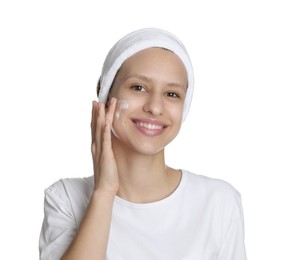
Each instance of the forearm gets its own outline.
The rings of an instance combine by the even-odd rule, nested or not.
[[[87,260],[91,259],[96,260],[101,260],[105,259],[110,227],[113,203],[115,195],[104,191],[96,190],[92,196],[86,212],[80,225],[76,236],[68,249],[62,258],[62,260],[76,260],[83,259]]]

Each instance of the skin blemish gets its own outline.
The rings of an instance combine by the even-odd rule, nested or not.
[[[119,119],[120,117],[121,112],[124,110],[128,109],[128,103],[124,100],[118,100],[115,114],[116,119]]]

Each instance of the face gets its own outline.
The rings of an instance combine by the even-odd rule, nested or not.
[[[132,149],[137,152],[145,154],[154,154],[160,151],[175,138],[180,129],[182,121],[182,116],[187,84],[187,75],[185,67],[180,59],[173,52],[159,48],[150,48],[141,51],[128,58],[123,64],[117,74],[110,92],[110,97],[116,97],[118,102],[113,123],[113,130],[114,134],[112,140],[114,144],[121,145],[127,149]]]

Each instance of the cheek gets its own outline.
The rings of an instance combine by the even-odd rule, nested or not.
[[[122,112],[128,109],[129,107],[129,105],[127,101],[125,100],[119,100],[118,99],[117,104],[115,112],[115,119],[118,120],[119,120],[119,119],[121,116]]]
[[[180,121],[181,123],[182,119],[183,109],[184,108],[183,104],[175,104],[173,105],[168,105],[167,108],[169,110],[167,110],[171,117],[174,121]]]
[[[126,111],[129,107],[129,103],[125,100],[118,100],[117,103],[115,111],[114,118],[112,126],[112,131],[115,137],[120,138],[120,132],[123,128],[124,130],[125,122],[125,113]]]
[[[118,99],[115,111],[114,120],[115,121],[123,121],[121,120],[125,119],[125,115],[128,113],[130,114],[134,112],[135,111],[139,111],[141,106],[142,101],[139,99],[133,97],[127,96],[126,97],[120,98]]]

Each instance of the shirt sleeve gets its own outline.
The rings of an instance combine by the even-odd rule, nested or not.
[[[77,227],[76,221],[73,212],[71,205],[64,186],[61,181],[60,181],[45,190],[44,207],[44,216],[39,242],[39,248],[40,260],[59,260],[63,255],[71,243],[76,233]]]
[[[226,210],[224,213],[228,215],[224,217],[223,232],[223,241],[221,249],[217,260],[247,260],[245,245],[244,240],[244,220],[242,207],[241,202],[241,198],[238,193],[238,195],[236,198],[237,205],[234,207],[229,207],[235,210]],[[231,214],[227,213],[231,212]]]

